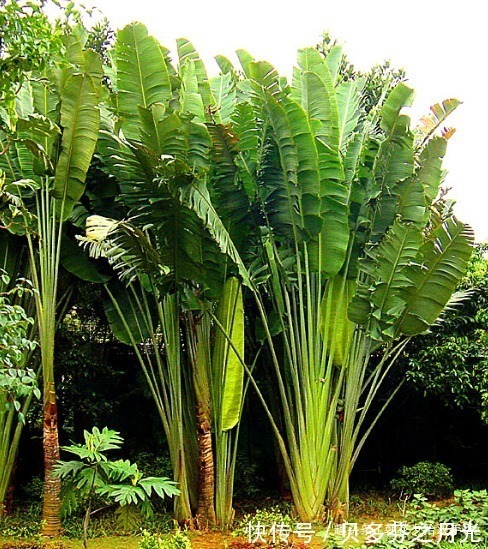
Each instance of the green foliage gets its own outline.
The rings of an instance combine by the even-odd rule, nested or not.
[[[8,515],[4,516],[0,519],[0,537],[14,538],[17,539],[27,538],[33,540],[38,538],[41,525],[41,520],[39,504],[37,503],[28,507],[27,511],[19,512],[19,511],[9,516]]]
[[[25,364],[26,352],[34,350],[36,343],[30,340],[28,336],[34,321],[26,313],[22,306],[16,304],[12,304],[12,298],[19,297],[26,292],[33,292],[26,281],[19,281],[16,285],[9,290],[0,293],[0,363],[2,367],[1,371],[2,375],[10,375],[14,378],[18,377],[20,391],[22,381],[26,383],[28,389],[32,390],[32,380],[22,380],[20,373]],[[1,287],[7,287],[10,283],[10,277],[2,268],[0,270]]]
[[[488,494],[487,490],[470,491],[471,490],[456,490],[454,493],[454,503],[443,506],[427,502],[427,498],[419,494],[415,495],[407,511],[407,518],[410,522],[415,523],[423,522],[428,524],[437,525],[442,522],[449,522],[462,525],[471,522],[479,527],[480,532],[479,537],[481,537],[485,543],[488,543]]]
[[[14,86],[21,85],[27,74],[32,71],[42,71],[51,58],[61,49],[60,33],[52,25],[43,9],[45,1],[41,0],[8,0],[0,3],[0,97],[4,100],[11,100],[15,92]]]
[[[153,534],[143,529],[142,538],[139,544],[140,549],[191,549],[192,546],[188,537],[184,533],[179,531],[171,535],[163,537]]]
[[[133,460],[138,464],[140,470],[145,476],[166,477],[170,477],[172,472],[170,459],[168,455],[162,452],[158,453],[159,454],[148,452],[138,452],[132,456]]]
[[[105,427],[101,431],[94,426],[92,432],[84,431],[85,444],[68,446],[62,449],[80,458],[79,460],[65,461],[58,461],[54,474],[65,481],[62,494],[64,512],[68,515],[74,511],[81,501],[87,501],[87,507],[84,526],[84,538],[86,543],[92,500],[95,494],[120,504],[116,522],[124,529],[133,530],[140,520],[140,512],[145,516],[152,516],[153,512],[151,497],[156,495],[162,498],[180,493],[174,483],[166,478],[154,477],[143,477],[136,465],[126,460],[109,461],[105,452],[120,449],[123,440],[118,433]]]
[[[269,507],[264,507],[259,509],[254,513],[245,514],[238,522],[233,531],[233,536],[246,536],[249,531],[249,525],[251,522],[255,524],[259,522],[264,525],[271,527],[274,523],[279,524],[284,524],[292,528],[296,521],[293,519],[290,511],[283,508],[283,506],[276,505]]]
[[[406,81],[406,74],[404,69],[393,68],[388,60],[374,66],[366,72],[360,71],[354,66],[348,58],[346,53],[341,50],[335,54],[339,62],[337,74],[337,78],[339,82],[357,80],[361,81],[361,103],[367,115],[374,109],[378,108],[387,94],[400,83]],[[322,35],[322,40],[317,46],[317,50],[325,56],[332,52],[340,47],[340,43],[327,32]]]
[[[262,487],[264,483],[264,479],[259,472],[259,469],[257,464],[244,455],[237,455],[235,473],[235,495],[239,497],[254,500],[259,499],[263,492]]]
[[[404,466],[399,469],[396,476],[390,483],[391,487],[395,492],[409,495],[420,494],[430,498],[440,498],[452,495],[453,489],[453,477],[450,468],[441,463],[433,462],[420,462],[412,466]]]

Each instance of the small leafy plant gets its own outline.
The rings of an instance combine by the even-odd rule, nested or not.
[[[450,468],[441,463],[424,461],[412,466],[404,466],[399,469],[397,476],[390,483],[392,488],[395,492],[402,493],[411,496],[415,494],[421,494],[429,498],[439,498],[451,496],[453,492],[453,478]]]
[[[163,538],[154,534],[148,533],[145,529],[142,533],[142,538],[139,544],[140,549],[191,549],[191,543],[188,537],[182,532],[178,531],[168,537]]]
[[[144,477],[136,464],[126,460],[109,461],[105,454],[107,451],[120,449],[123,440],[119,433],[104,427],[101,431],[95,426],[91,432],[84,431],[85,444],[63,447],[63,450],[77,456],[79,460],[63,461],[59,460],[55,469],[55,475],[65,481],[61,495],[63,502],[63,511],[67,516],[78,507],[81,502],[85,502],[86,509],[83,527],[83,545],[87,549],[88,529],[93,499],[96,495],[104,497],[119,504],[117,512],[120,523],[126,528],[131,528],[139,522],[141,514],[147,517],[153,516],[151,496],[155,495],[161,497],[178,495],[179,491],[174,482],[165,477]]]
[[[456,490],[454,493],[454,503],[444,506],[440,506],[433,503],[429,503],[425,497],[419,494],[414,496],[407,512],[407,519],[411,522],[415,523],[422,522],[428,524],[436,525],[442,523],[452,523],[460,525],[474,523],[479,531],[479,535],[485,543],[488,542],[488,490]]]
[[[245,514],[243,518],[239,521],[232,533],[233,536],[247,536],[249,532],[249,528],[254,524],[260,524],[267,528],[271,527],[274,524],[282,524],[293,528],[295,522],[292,518],[289,513],[285,511],[276,505],[267,508],[259,509],[254,513],[249,514]]]

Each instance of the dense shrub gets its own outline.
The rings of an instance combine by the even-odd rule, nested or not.
[[[453,491],[453,479],[450,468],[441,463],[424,461],[411,466],[404,466],[399,469],[397,476],[390,483],[393,490],[407,495],[422,494],[427,497],[434,498],[440,498],[452,495]]]

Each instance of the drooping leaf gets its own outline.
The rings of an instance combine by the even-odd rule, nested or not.
[[[428,201],[432,203],[438,195],[440,186],[443,178],[442,163],[443,158],[446,152],[447,144],[447,140],[441,137],[436,136],[429,140],[420,155],[420,167],[418,170],[418,177],[422,185]]]
[[[366,276],[366,282],[360,287],[349,308],[349,318],[359,324],[369,326],[373,338],[382,341],[391,340],[395,336],[398,320],[404,312],[407,305],[404,294],[412,284],[410,275],[418,266],[419,249],[422,239],[421,227],[396,221],[379,244],[368,251],[366,258],[362,260],[360,269]]]
[[[425,331],[435,322],[448,302],[457,285],[464,273],[473,248],[474,235],[470,227],[458,221],[455,217],[451,217],[433,231],[420,250],[420,265],[410,276],[411,282],[406,293],[407,306],[403,314],[399,332],[411,336]]]

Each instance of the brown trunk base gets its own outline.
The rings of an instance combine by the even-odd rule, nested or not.
[[[214,502],[215,482],[214,460],[212,444],[212,439],[210,422],[207,416],[200,407],[197,406],[198,451],[199,459],[198,492],[197,525],[205,526],[205,528],[215,525],[216,519]]]
[[[54,392],[53,390],[50,395],[50,401],[45,405],[44,412],[43,437],[44,457],[44,481],[43,504],[42,516],[43,520],[43,525],[42,535],[50,538],[59,536],[61,531],[60,511],[61,501],[59,496],[61,488],[61,483],[60,479],[53,476],[54,465],[60,458],[57,417],[57,409]]]

